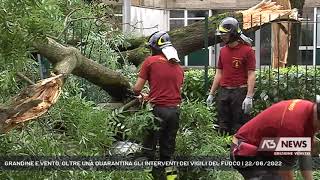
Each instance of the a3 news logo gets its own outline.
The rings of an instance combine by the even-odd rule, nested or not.
[[[260,143],[258,151],[273,151],[275,156],[276,155],[310,155],[311,149],[311,138],[309,137],[280,137],[274,138],[266,137],[268,138],[263,138],[261,142]]]
[[[279,139],[279,138],[270,139],[266,138],[264,139],[263,139],[261,144],[260,149],[262,149],[266,151],[274,151],[276,149]]]

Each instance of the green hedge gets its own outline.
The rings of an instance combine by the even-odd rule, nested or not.
[[[320,81],[320,68],[310,67],[300,67],[294,66],[289,68],[274,69],[268,68],[262,68],[256,71],[256,82],[254,100],[254,109],[255,113],[257,113],[274,103],[286,99],[290,99],[299,98],[313,100],[315,97],[315,95],[320,93],[319,89]],[[214,76],[214,70],[210,69],[208,74],[209,82],[208,90],[205,87],[205,83],[204,70],[189,70],[185,72],[185,81],[183,89],[183,95],[185,99],[205,101],[206,98],[212,83],[212,80]]]

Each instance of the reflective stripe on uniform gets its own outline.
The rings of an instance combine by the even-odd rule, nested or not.
[[[178,171],[176,167],[169,166],[171,167],[166,167],[165,170],[167,180],[177,180],[178,175]]]

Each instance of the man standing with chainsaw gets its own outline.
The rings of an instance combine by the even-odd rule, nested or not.
[[[235,167],[243,176],[246,179],[274,179],[293,180],[294,178],[292,167],[296,162],[298,156],[293,154],[283,156],[274,154],[275,150],[270,151],[266,145],[264,139],[281,138],[289,137],[294,139],[299,138],[310,138],[310,144],[305,144],[305,147],[310,147],[310,151],[314,147],[313,144],[314,135],[320,130],[320,104],[318,99],[316,103],[306,100],[296,99],[294,100],[286,100],[275,104],[265,110],[241,127],[233,137],[231,148],[231,160],[247,162],[252,159],[255,162],[275,162],[274,166],[268,166],[267,164],[264,166],[249,166]],[[305,180],[312,180],[312,171],[311,156],[300,156],[299,161],[302,174]],[[274,143],[278,146],[283,143]]]
[[[136,95],[139,95],[144,86],[145,82],[148,81],[150,90],[148,98],[153,107],[154,121],[159,128],[157,132],[151,126],[150,128],[145,136],[143,144],[144,148],[143,153],[150,160],[155,160],[155,156],[156,146],[159,140],[160,150],[160,161],[169,161],[174,153],[175,149],[175,142],[176,136],[179,126],[179,119],[180,111],[179,106],[181,102],[181,89],[183,84],[184,72],[179,63],[180,61],[176,50],[172,45],[169,35],[163,31],[158,31],[151,35],[147,41],[153,55],[146,58],[143,63],[136,83],[133,89]],[[154,167],[152,171],[153,176],[157,179],[166,179],[165,175],[164,168],[156,168]]]
[[[232,134],[244,124],[248,119],[248,115],[252,109],[255,81],[255,68],[256,64],[254,51],[251,47],[251,39],[242,34],[238,21],[230,16],[222,20],[217,30],[217,33],[225,44],[220,51],[219,60],[215,75],[209,95],[206,101],[208,105],[212,104],[217,88],[218,90],[217,101],[218,118],[219,132]]]

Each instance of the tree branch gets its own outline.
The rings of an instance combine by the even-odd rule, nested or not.
[[[106,91],[107,91],[110,96],[119,101],[124,99],[130,88],[130,85],[126,78],[120,73],[112,70],[94,61],[83,56],[79,50],[73,47],[66,47],[60,44],[54,40],[49,37],[47,42],[36,42],[33,46],[38,49],[40,54],[46,57],[50,62],[54,64],[54,69],[56,73],[63,74],[73,74],[84,78],[100,87]]]
[[[70,12],[69,12],[64,21],[64,28],[62,32],[57,36],[57,39],[59,39],[69,26],[70,23],[68,23],[68,20],[72,14],[78,10],[80,10],[80,8],[77,8],[75,9]]]
[[[17,72],[17,74],[19,77],[23,79],[31,85],[32,85],[36,84],[30,79],[21,73],[19,72]]]

